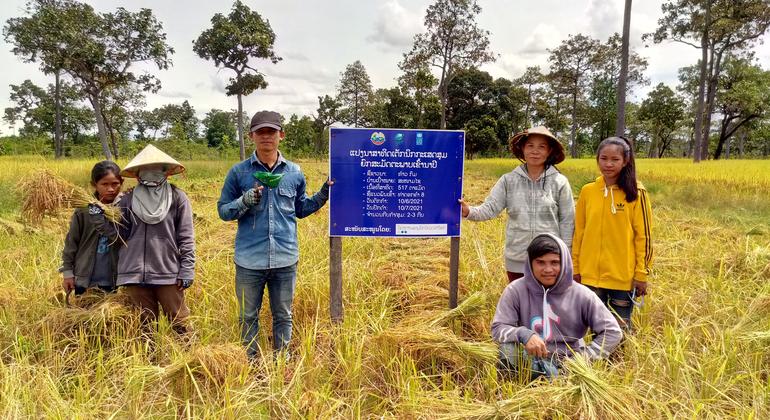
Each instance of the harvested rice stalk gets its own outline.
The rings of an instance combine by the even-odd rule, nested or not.
[[[128,337],[137,337],[140,333],[139,313],[131,308],[128,296],[122,293],[118,293],[99,298],[95,295],[87,295],[78,299],[79,306],[72,306],[54,309],[38,323],[38,334],[45,335],[50,334],[57,340],[63,340],[76,339],[84,330],[90,336],[104,343],[108,343]]]
[[[220,390],[228,384],[228,380],[246,378],[246,373],[249,369],[249,363],[241,346],[230,344],[222,345],[206,345],[195,348],[183,357],[164,367],[158,373],[160,378],[168,382],[176,392],[180,392],[184,389],[193,389],[204,390],[208,392]]]
[[[624,388],[612,385],[595,370],[590,361],[583,357],[573,357],[566,360],[565,364],[566,378],[566,384],[552,391],[557,400],[570,400],[577,404],[582,416],[589,418],[606,418],[610,417],[623,418],[636,418],[638,414],[638,398],[633,391],[623,392]]]
[[[447,325],[453,321],[458,319],[469,318],[479,314],[488,307],[488,295],[481,292],[476,292],[468,297],[455,308],[448,311],[444,311],[428,321],[428,326],[433,327]]]
[[[102,208],[105,212],[105,218],[114,223],[121,223],[121,213],[119,208],[102,203],[91,194],[82,188],[77,186],[45,169],[32,176],[26,177],[16,185],[16,189],[22,197],[22,207],[21,212],[23,218],[34,223],[39,223],[45,215],[55,215],[60,209],[72,207],[76,208],[94,204]]]
[[[455,366],[465,366],[468,362],[485,363],[495,363],[497,359],[497,347],[494,343],[480,342],[471,342],[460,339],[452,331],[445,327],[430,327],[424,325],[399,325],[382,332],[377,338],[389,342],[396,347],[408,353],[416,360],[440,359]]]

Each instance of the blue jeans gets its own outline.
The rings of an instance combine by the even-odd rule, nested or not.
[[[623,329],[628,330],[631,328],[631,317],[634,305],[632,298],[632,292],[628,291],[616,290],[586,286],[593,291],[615,316],[619,321],[620,325]]]
[[[267,286],[273,323],[273,349],[279,351],[286,348],[291,338],[292,326],[292,304],[295,290],[297,263],[293,265],[280,268],[260,270],[252,270],[236,265],[235,287],[239,306],[239,322],[241,326],[241,338],[250,358],[256,357],[259,352],[257,338],[259,326],[259,314],[262,304],[265,286]]]
[[[523,345],[516,343],[501,343],[499,347],[499,363],[502,370],[514,373],[526,373],[522,371],[527,368],[529,372],[528,379],[531,381],[543,376],[549,379],[555,378],[558,374],[558,370],[561,366],[560,361],[555,355],[549,358],[532,357],[526,351]]]

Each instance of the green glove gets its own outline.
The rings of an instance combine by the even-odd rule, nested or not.
[[[258,171],[252,175],[264,185],[270,188],[274,188],[278,186],[282,177],[283,177],[283,173],[278,174],[274,174],[267,172],[262,171]]]

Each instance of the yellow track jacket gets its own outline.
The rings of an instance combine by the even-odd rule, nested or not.
[[[572,246],[574,273],[581,275],[583,284],[595,287],[616,290],[631,290],[633,280],[646,281],[651,265],[653,254],[651,235],[652,221],[651,207],[647,193],[642,184],[638,182],[639,194],[637,200],[630,203],[626,201],[624,192],[616,186],[606,187],[603,177],[599,176],[595,182],[585,185],[581,190],[576,207],[574,236]]]

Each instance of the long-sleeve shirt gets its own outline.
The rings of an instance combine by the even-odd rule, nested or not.
[[[599,176],[595,181],[584,186],[581,191],[576,208],[576,222],[572,253],[575,272],[581,275],[581,282],[589,286],[617,290],[631,290],[633,280],[646,281],[651,269],[653,257],[652,232],[652,209],[646,189],[638,182],[638,198],[632,202],[628,202],[624,192],[616,186],[606,186],[603,177]]]
[[[555,168],[551,166],[535,181],[531,179],[522,165],[498,179],[483,204],[471,208],[467,220],[480,221],[492,219],[505,209],[508,216],[506,227],[504,254],[506,271],[522,273],[526,259],[526,248],[534,237],[542,233],[551,233],[559,237],[570,247],[572,242],[574,223],[574,200],[568,179]]]
[[[235,263],[244,268],[255,270],[286,267],[295,264],[299,259],[299,251],[297,235],[297,218],[304,218],[319,210],[328,200],[328,185],[324,184],[320,191],[309,197],[306,193],[306,180],[298,165],[285,159],[279,153],[279,159],[271,170],[258,160],[254,152],[251,157],[233,166],[227,174],[217,206],[220,218],[225,221],[237,220],[238,226],[235,241]],[[247,206],[242,198],[244,193],[260,184],[254,176],[256,171],[264,171],[283,175],[277,187],[273,188],[264,186],[259,203],[251,207]]]
[[[517,343],[525,345],[532,335],[538,334],[546,344],[548,352],[568,357],[575,353],[581,353],[592,359],[605,358],[616,348],[622,339],[622,332],[617,321],[595,293],[586,287],[573,281],[572,263],[569,251],[564,242],[554,235],[548,234],[559,244],[561,257],[560,273],[555,284],[549,288],[545,288],[534,276],[529,264],[525,265],[523,278],[510,283],[505,289],[498,303],[491,329],[493,339],[499,343]],[[584,346],[583,338],[589,328],[595,335],[590,345]]]
[[[143,285],[169,285],[176,284],[178,280],[194,280],[195,262],[195,243],[191,204],[186,194],[176,187],[172,187],[173,200],[169,211],[165,218],[156,224],[146,224],[132,210],[133,191],[126,193],[119,203],[122,213],[121,225],[117,226],[105,220],[104,214],[90,215],[98,231],[108,237],[110,241],[120,246],[117,268],[117,286],[138,284]]]

